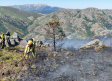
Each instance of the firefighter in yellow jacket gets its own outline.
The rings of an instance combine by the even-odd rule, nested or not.
[[[3,32],[1,36],[0,35],[1,40],[0,43],[1,41],[1,48],[4,48],[5,44],[5,36]]]
[[[37,40],[36,42],[40,45],[38,46],[41,47],[44,45],[42,41]]]
[[[30,52],[32,52],[32,55],[35,56],[35,39],[31,38],[25,41],[27,41],[28,42],[25,49],[24,53],[24,57],[28,58],[26,57],[28,57]]]

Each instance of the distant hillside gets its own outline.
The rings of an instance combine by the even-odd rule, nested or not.
[[[14,5],[10,7],[12,7],[23,10],[32,12],[36,12],[44,14],[49,14],[62,8],[56,7],[52,7],[45,4],[27,4],[25,5]]]
[[[45,24],[51,19],[52,19],[54,15],[61,21],[61,25],[64,30],[67,37],[67,38],[71,39],[72,38],[78,38],[82,39],[99,36],[103,36],[103,35],[107,36],[112,33],[112,10],[103,10],[95,8],[77,9],[61,9],[52,13],[47,15],[43,14],[41,14],[34,12],[22,11],[24,10],[17,9],[10,7],[0,7],[0,31],[4,32],[8,31],[7,30],[11,32],[15,32],[19,33],[20,36],[23,37],[25,36],[25,38],[33,37],[33,38],[41,40],[45,40],[47,39],[46,32],[44,29],[46,26]]]
[[[48,15],[37,18],[37,20],[35,20],[35,21],[32,25],[28,27],[28,31],[31,31],[32,29],[32,33],[29,34],[25,37],[31,37],[31,36],[39,39],[40,37],[40,40],[44,40],[46,39],[45,34],[46,36],[45,30],[43,28],[47,26],[45,24],[49,21],[47,20],[52,19],[53,15],[55,14],[56,17],[60,19],[58,20],[62,22],[62,28],[64,29],[67,36],[67,38],[80,38],[82,39],[92,37],[98,36],[107,35],[112,32],[112,10],[102,10],[95,8],[87,8],[85,9],[62,9],[52,13]]]
[[[18,34],[23,37],[24,36],[27,34],[28,34],[27,27],[32,24],[34,20],[43,15],[35,12],[31,12],[25,11],[10,7],[7,7],[3,6],[5,7],[0,7],[0,31],[5,33],[7,31],[20,33]]]

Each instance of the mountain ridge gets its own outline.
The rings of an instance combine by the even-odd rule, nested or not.
[[[60,9],[63,9],[59,7],[53,7],[46,4],[26,4],[24,5],[14,5],[10,7],[12,7],[26,11],[35,12],[41,13],[44,14],[49,14]]]
[[[48,20],[52,19],[53,15],[55,14],[55,15],[59,20],[60,21],[62,22],[62,25],[61,25],[64,30],[66,34],[67,38],[71,39],[72,38],[76,38],[85,39],[91,37],[104,36],[105,34],[105,36],[112,33],[112,10],[103,10],[96,8],[87,8],[85,9],[61,9],[50,14],[37,18],[38,19],[34,21],[37,22],[38,22],[39,25],[36,27],[34,27],[34,31],[33,35],[40,32],[41,36],[44,36],[45,34],[45,30],[42,30],[43,27],[47,27],[46,26],[45,24],[49,21]],[[28,27],[28,29],[32,29],[33,26],[31,27],[32,26]],[[35,23],[31,24],[34,25],[35,25]],[[40,38],[42,41],[43,39],[42,37],[42,39]],[[28,36],[30,36],[29,34]]]
[[[35,12],[31,12],[20,10],[15,8],[9,7],[3,6],[5,7],[0,7],[0,32],[1,30],[4,34],[6,31],[14,32],[18,32],[21,37],[22,35],[22,37],[26,35],[28,33],[27,30],[27,26],[31,25],[36,18],[40,16],[41,16],[43,15]]]
[[[57,19],[58,18],[61,23],[61,26],[65,32],[66,36],[67,36],[66,38],[70,39],[75,38],[84,39],[92,37],[103,36],[107,36],[112,33],[112,10],[106,9],[102,10],[102,9],[95,8],[77,9],[61,9],[57,11],[53,12],[50,14],[44,14],[31,12],[25,11],[18,9],[10,7],[0,7],[0,19],[1,17],[0,24],[0,31],[6,30],[4,31],[5,33],[8,29],[10,32],[14,32],[14,31],[20,34],[22,37],[27,38],[32,37],[36,39],[42,40],[43,41],[47,39],[46,32],[44,29],[46,27],[46,23],[51,19],[53,19],[54,14],[55,15]],[[14,29],[13,31],[11,30]],[[18,30],[19,32],[16,31]]]

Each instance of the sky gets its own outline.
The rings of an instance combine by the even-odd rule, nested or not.
[[[0,6],[8,6],[17,5],[32,4],[46,4],[53,7],[58,7],[70,9],[86,9],[84,8],[92,7],[100,9],[112,9],[112,0],[0,0]]]

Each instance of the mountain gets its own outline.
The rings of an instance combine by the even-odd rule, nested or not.
[[[9,7],[3,6],[5,7],[0,7],[0,31],[5,33],[7,31],[12,32],[16,32],[22,37],[26,35],[27,33],[28,35],[27,27],[32,24],[34,20],[43,15],[43,14],[38,13],[34,12],[30,12],[21,10],[15,8]]]
[[[45,40],[47,39],[46,32],[44,29],[46,26],[47,28],[46,24],[49,20],[53,18],[54,15],[58,18],[61,23],[61,27],[62,27],[67,37],[65,37],[70,39],[74,38],[77,38],[84,39],[92,37],[105,36],[107,36],[112,33],[112,10],[105,9],[103,10],[95,8],[77,9],[61,9],[50,14],[44,15],[46,14],[42,14],[35,12],[31,12],[25,11],[18,9],[10,7],[0,7],[0,31],[5,32],[8,30],[8,31],[12,32],[16,32],[22,37],[27,38],[32,37],[39,40]]]
[[[49,14],[62,8],[56,7],[52,7],[45,4],[27,4],[25,5],[14,5],[10,7],[12,7],[26,11],[35,12],[41,13],[44,14]]]
[[[87,8],[85,9],[63,9],[59,10],[47,15],[36,18],[38,19],[34,21],[32,25],[28,27],[28,29],[29,33],[32,29],[32,33],[28,34],[26,37],[26,38],[29,37],[33,37],[37,38],[41,40],[45,40],[46,38],[45,34],[46,35],[45,31],[46,32],[43,28],[47,27],[46,26],[45,24],[49,21],[48,20],[52,19],[54,15],[55,13],[55,15],[59,20],[60,22],[61,20],[61,25],[64,30],[67,37],[67,38],[71,39],[72,38],[78,38],[85,39],[85,38],[101,36],[110,34],[112,31],[112,10],[107,10],[109,9],[103,10],[95,8]]]

